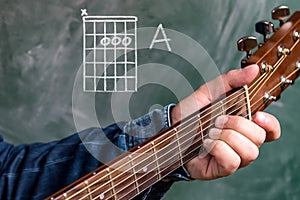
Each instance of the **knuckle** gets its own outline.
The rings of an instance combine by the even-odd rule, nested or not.
[[[232,162],[228,162],[228,163],[224,168],[224,172],[226,176],[233,174],[239,167],[241,163],[241,158],[239,156],[235,156],[231,161]]]
[[[213,145],[211,149],[212,150],[213,149],[217,152],[222,152],[224,149],[225,148],[223,142],[219,140],[216,140]]]
[[[227,77],[232,77],[236,76],[236,70],[232,70],[228,71],[225,75]]]
[[[249,163],[254,162],[252,161],[256,160],[259,155],[259,152],[258,147],[254,146],[249,148],[248,149],[244,154],[243,156],[242,154],[243,162],[248,164]]]
[[[238,130],[242,130],[244,125],[243,120],[245,120],[245,119],[239,116],[230,116],[229,115],[227,124],[233,129]]]
[[[257,146],[259,146],[263,144],[266,139],[266,131],[262,129],[257,135],[257,143],[256,141]]]
[[[224,137],[226,137],[226,141],[230,143],[230,142],[235,141],[236,137],[237,137],[235,132],[232,130],[228,130],[230,129],[226,130],[223,130]]]
[[[255,134],[252,138],[252,142],[258,147],[259,147],[265,142],[266,138],[266,132],[265,130],[261,128],[261,129],[255,132],[254,134]]]

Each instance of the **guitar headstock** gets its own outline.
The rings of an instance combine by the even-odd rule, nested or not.
[[[256,24],[256,31],[263,35],[264,42],[259,44],[255,53],[251,54],[250,51],[255,48],[254,46],[255,40],[254,36],[241,38],[237,43],[238,49],[247,52],[247,56],[241,61],[242,67],[252,64],[257,64],[260,68],[260,75],[250,84],[249,89],[250,101],[254,112],[262,110],[266,107],[273,101],[279,99],[281,92],[294,82],[295,79],[299,76],[300,66],[300,11],[295,12],[288,20],[284,21],[289,13],[289,9],[285,6],[278,6],[272,12],[272,18],[280,21],[280,28],[275,28],[273,23],[266,21],[261,21]]]

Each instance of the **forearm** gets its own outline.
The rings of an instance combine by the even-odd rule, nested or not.
[[[17,199],[21,198],[40,199],[52,194],[67,185],[75,181],[84,175],[92,171],[101,165],[103,160],[108,160],[116,157],[121,152],[107,149],[107,146],[115,145],[119,150],[126,151],[151,137],[161,130],[168,127],[170,122],[169,114],[169,107],[166,107],[162,110],[157,110],[140,118],[127,123],[114,124],[104,129],[96,128],[88,129],[61,140],[44,144],[40,143],[16,146],[0,141],[0,175],[1,173],[0,181],[1,185],[0,192],[2,198],[9,199]],[[161,196],[169,189],[175,179],[184,179],[185,176],[177,172],[172,175],[173,179],[163,182],[158,183],[137,197],[144,199]],[[98,153],[99,158],[93,153]]]

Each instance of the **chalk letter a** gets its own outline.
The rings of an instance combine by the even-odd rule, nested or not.
[[[150,46],[149,49],[151,50],[153,47],[155,43],[165,42],[169,52],[170,50],[171,52],[171,48],[169,42],[170,41],[172,40],[168,38],[167,37],[165,31],[162,25],[163,24],[159,24],[159,25],[154,36]],[[161,31],[163,38],[164,39],[157,39],[158,35],[160,31]]]

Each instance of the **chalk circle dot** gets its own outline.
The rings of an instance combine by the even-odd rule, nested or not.
[[[132,40],[130,37],[126,37],[122,40],[122,44],[125,46],[129,46],[131,44]]]
[[[116,37],[116,36],[111,39],[111,44],[115,46],[119,45],[121,42],[121,38],[120,37]]]
[[[110,44],[111,40],[110,38],[106,37],[105,37],[101,39],[100,44],[104,46],[106,46]]]

